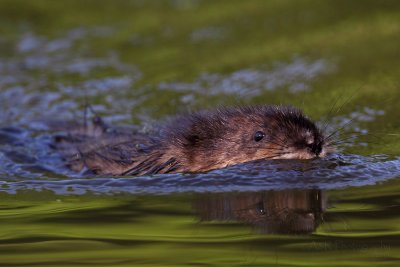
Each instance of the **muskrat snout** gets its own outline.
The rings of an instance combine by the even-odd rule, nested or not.
[[[316,155],[318,157],[319,157],[323,149],[323,143],[324,145],[323,141],[319,142],[316,142],[310,145],[309,148],[311,152],[312,153]]]

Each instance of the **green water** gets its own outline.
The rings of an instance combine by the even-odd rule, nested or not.
[[[0,266],[325,266],[399,266],[400,241],[399,237],[400,173],[373,163],[392,160],[395,169],[399,166],[400,142],[399,104],[400,98],[400,1],[207,1],[196,0],[144,1],[65,1],[37,0],[33,1],[1,0],[0,9]],[[177,113],[209,107],[237,104],[293,104],[317,121],[328,119],[332,124],[357,133],[357,138],[340,153],[357,155],[351,162],[353,174],[343,167],[336,171],[351,178],[349,182],[331,185],[326,181],[321,187],[324,200],[318,201],[322,220],[306,233],[284,233],[265,229],[269,218],[258,205],[287,198],[307,202],[300,196],[294,197],[276,182],[270,187],[262,185],[263,192],[253,191],[237,193],[226,190],[198,190],[204,193],[189,193],[184,184],[175,181],[176,191],[163,191],[171,180],[162,180],[157,185],[161,195],[150,190],[99,189],[96,178],[87,188],[82,184],[69,185],[46,182],[63,179],[78,179],[66,170],[48,149],[49,133],[41,128],[40,120],[81,118],[86,98],[109,123],[120,125],[137,124],[143,127]],[[2,130],[11,125],[19,128],[18,133]],[[372,155],[385,155],[383,159],[367,161]],[[360,179],[363,173],[368,176],[367,183]],[[222,171],[218,175],[225,176],[230,173]],[[232,210],[247,212],[232,214]],[[178,180],[192,177],[177,176]]]

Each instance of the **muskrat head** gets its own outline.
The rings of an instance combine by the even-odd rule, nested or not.
[[[308,159],[325,156],[327,152],[323,136],[314,123],[303,115],[301,111],[292,107],[276,106],[256,106],[252,107],[244,107],[223,109],[212,112],[201,112],[179,118],[167,128],[168,135],[166,139],[167,157],[176,158],[182,166],[187,166],[184,171],[204,171],[214,169],[258,159]]]
[[[319,157],[323,157],[327,155],[329,149],[325,143],[324,136],[314,123],[309,119],[303,115],[301,111],[292,107],[270,107],[265,113],[263,120],[263,124],[259,131],[254,134],[254,142],[259,143],[260,149],[268,149],[274,152],[270,157],[274,159],[309,159]]]

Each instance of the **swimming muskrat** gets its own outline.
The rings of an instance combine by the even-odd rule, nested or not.
[[[114,175],[144,175],[160,173],[193,172],[202,172],[259,159],[308,159],[325,156],[332,149],[327,143],[320,129],[297,108],[286,106],[276,106],[262,105],[258,106],[225,108],[212,111],[203,111],[176,117],[157,131],[146,134],[131,130],[125,131],[111,128],[104,124],[100,118],[96,117],[91,128],[86,126],[79,129],[71,130],[66,136],[57,136],[55,146],[67,161],[70,168],[76,171],[88,170],[95,174]]]

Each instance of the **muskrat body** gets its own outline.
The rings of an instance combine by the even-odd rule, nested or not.
[[[66,136],[56,138],[56,147],[62,154],[67,161],[70,168],[76,171],[88,170],[96,174],[119,175],[146,175],[160,173],[193,172],[202,172],[259,159],[308,159],[325,156],[330,150],[329,145],[325,143],[324,136],[312,121],[305,117],[301,111],[293,107],[263,105],[259,106],[227,108],[210,111],[202,111],[177,117],[156,131],[146,134],[135,131],[125,131],[115,130],[107,126],[97,117],[90,129],[86,127],[82,130],[72,131]]]

